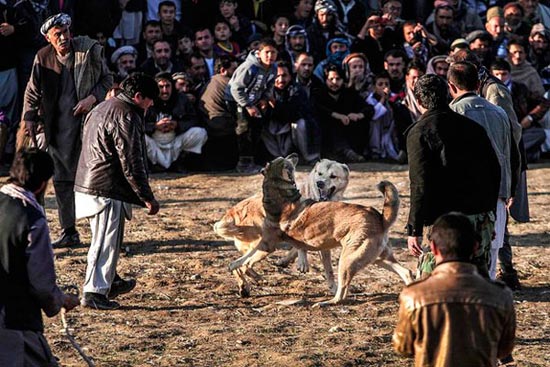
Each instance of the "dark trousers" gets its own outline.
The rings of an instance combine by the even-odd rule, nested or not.
[[[75,209],[74,186],[74,181],[53,181],[54,188],[58,207],[58,212],[60,224],[62,229],[65,230],[75,226]]]

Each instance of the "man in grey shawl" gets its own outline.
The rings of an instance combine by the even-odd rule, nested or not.
[[[36,134],[39,123],[43,126],[44,138],[40,145],[47,150],[54,162],[54,172],[53,181],[58,207],[59,218],[62,230],[62,234],[59,240],[53,243],[54,247],[62,247],[78,245],[80,241],[75,225],[74,192],[74,180],[81,147],[81,140],[80,136],[82,120],[92,107],[104,99],[107,91],[111,87],[113,79],[105,63],[102,46],[98,42],[87,37],[72,38],[70,30],[71,19],[67,14],[61,13],[48,17],[39,30],[45,37],[49,44],[38,51],[34,61],[30,79],[25,90],[22,123],[25,132],[31,139],[33,145],[38,145]]]

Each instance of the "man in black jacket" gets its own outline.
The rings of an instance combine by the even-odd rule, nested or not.
[[[49,180],[53,176],[54,164],[48,153],[36,149],[20,150],[16,155],[10,171],[9,183],[0,188],[0,290],[0,366],[58,366],[43,334],[44,327],[41,310],[49,317],[56,315],[63,307],[68,311],[78,305],[78,297],[65,294],[57,287],[53,255],[48,226],[44,210],[37,201],[36,197],[45,191]]]
[[[448,94],[446,81],[435,75],[424,75],[417,81],[414,92],[423,113],[417,123],[410,128],[407,137],[411,199],[411,203],[407,227],[408,247],[413,255],[419,257],[419,275],[430,273],[435,265],[433,255],[428,252],[429,237],[432,224],[441,215],[454,210],[466,214],[474,224],[482,241],[490,241],[494,224],[494,211],[499,192],[500,180],[500,166],[487,134],[483,128],[475,122],[450,110],[447,98]],[[479,267],[482,271],[484,261],[478,258]]]
[[[117,96],[103,102],[89,113],[83,127],[83,146],[78,165],[75,182],[76,218],[89,218],[92,235],[84,288],[84,295],[81,301],[82,306],[106,310],[118,308],[119,304],[109,299],[132,290],[136,284],[135,280],[123,280],[115,273],[120,249],[122,244],[125,218],[131,219],[131,203],[148,208],[148,214],[153,215],[158,212],[159,206],[149,185],[146,169],[146,159],[143,116],[145,110],[152,105],[154,99],[158,94],[158,87],[153,78],[141,73],[135,73],[126,78],[121,84],[122,92]]]

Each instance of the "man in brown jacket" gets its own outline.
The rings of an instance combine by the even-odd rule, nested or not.
[[[430,276],[406,287],[400,296],[399,318],[393,337],[394,348],[399,354],[415,358],[415,366],[497,366],[497,359],[511,354],[514,345],[516,322],[512,293],[502,284],[489,281],[479,275],[474,264],[470,263],[477,242],[474,229],[468,218],[459,213],[454,212],[440,216],[433,225],[430,246],[435,257],[437,266]]]

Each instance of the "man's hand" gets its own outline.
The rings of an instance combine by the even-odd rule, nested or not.
[[[249,115],[254,118],[261,118],[261,113],[259,109],[257,107],[253,106],[247,106],[246,109]]]
[[[1,24],[0,25],[0,35],[5,36],[9,36],[15,32],[15,30],[14,26],[7,23],[3,23]]]
[[[155,128],[160,131],[165,133],[168,132],[175,130],[176,126],[176,122],[171,119],[171,117],[165,117],[161,119],[155,124]]]
[[[91,95],[90,94],[89,96],[79,101],[73,109],[73,115],[76,116],[80,114],[84,114],[89,112],[92,108],[96,100],[95,96]]]
[[[63,308],[68,312],[80,304],[79,298],[77,296],[69,294],[64,294]]]
[[[411,236],[409,236],[407,240],[407,245],[410,251],[413,256],[419,257],[423,252],[421,247],[422,239],[421,237]]]
[[[29,136],[34,147],[38,147],[38,144],[36,136],[36,125],[34,121],[30,121],[24,120],[24,125],[25,135]]]
[[[158,202],[154,199],[153,200],[149,202],[145,202],[145,204],[148,209],[148,215],[153,215],[157,214],[160,208],[160,206]]]
[[[355,122],[360,120],[364,118],[364,115],[361,113],[350,113],[347,115],[350,121]]]

